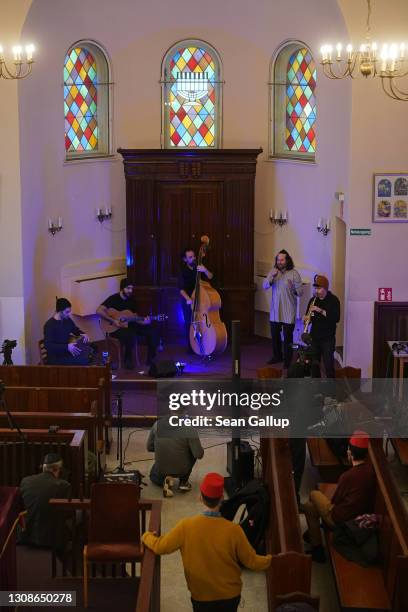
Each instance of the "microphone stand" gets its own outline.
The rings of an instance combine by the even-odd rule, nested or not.
[[[111,472],[114,474],[125,474],[126,472],[124,467],[123,446],[123,409],[122,400],[123,392],[118,392],[116,399],[117,399],[117,460],[119,461],[119,465]]]

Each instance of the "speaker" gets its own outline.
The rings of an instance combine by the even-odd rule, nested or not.
[[[239,448],[238,468],[239,480],[242,486],[254,478],[254,451],[247,441],[240,441]],[[230,440],[227,444],[227,472],[232,475],[233,471],[233,444]]]
[[[149,376],[156,378],[169,378],[174,377],[177,373],[177,368],[174,362],[170,360],[163,360],[156,363],[152,363],[149,370]]]

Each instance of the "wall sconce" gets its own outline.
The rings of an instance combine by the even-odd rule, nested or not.
[[[325,221],[323,218],[319,218],[317,226],[317,231],[321,233],[325,236],[330,232],[330,222],[329,220]]]
[[[48,220],[48,231],[54,236],[56,233],[61,231],[63,226],[62,223],[62,217],[58,217],[58,221],[54,222],[50,217]]]
[[[104,212],[101,208],[97,208],[96,213],[96,217],[100,223],[102,223],[106,220],[108,220],[112,218],[112,209],[107,207],[106,207]]]
[[[269,215],[270,222],[281,227],[288,223],[288,214],[286,210],[284,213],[281,211],[276,211],[272,209],[271,208]]]

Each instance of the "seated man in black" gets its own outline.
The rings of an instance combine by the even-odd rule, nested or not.
[[[132,361],[133,350],[137,336],[143,336],[146,340],[148,349],[147,360],[147,365],[151,365],[155,358],[158,341],[158,336],[155,328],[151,325],[151,321],[150,317],[137,317],[137,306],[133,296],[133,284],[126,278],[121,280],[119,293],[114,294],[108,297],[97,309],[97,314],[112,324],[117,328],[111,335],[119,340],[124,348],[124,355],[125,367],[128,369],[133,369],[134,365]],[[109,314],[109,309],[113,309],[120,312],[127,310],[134,314],[138,321],[129,321],[126,326],[121,326],[117,319]]]
[[[58,515],[53,511],[49,504],[51,498],[65,499],[70,497],[71,491],[71,486],[69,482],[61,478],[61,474],[63,462],[60,456],[54,453],[50,453],[45,456],[41,473],[23,478],[20,485],[20,490],[27,513],[25,530],[18,533],[18,539],[19,543],[40,547],[50,547],[55,546],[57,550],[62,550],[68,537],[64,519],[59,519]]]
[[[81,345],[89,343],[88,336],[81,331],[75,324],[70,317],[71,313],[71,303],[65,298],[58,298],[56,301],[56,310],[53,316],[44,324],[44,343],[47,353],[47,364],[52,365],[89,365],[89,350]],[[72,342],[73,336],[79,337],[80,342],[76,343]]]

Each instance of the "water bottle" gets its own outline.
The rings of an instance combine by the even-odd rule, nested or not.
[[[107,351],[103,351],[102,354],[102,359],[103,365],[106,365],[108,363],[109,357],[109,352]]]

